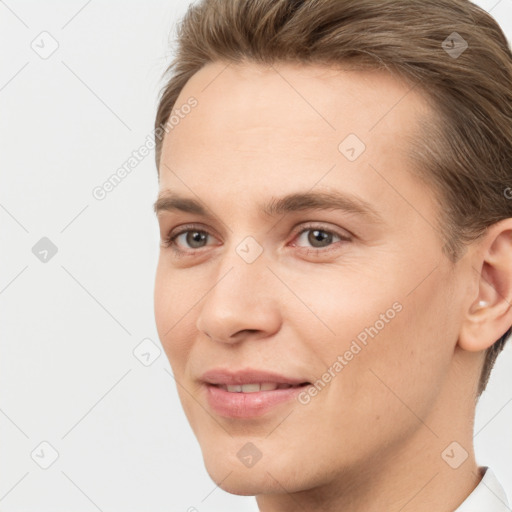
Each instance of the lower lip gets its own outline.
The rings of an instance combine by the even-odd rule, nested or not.
[[[274,407],[285,402],[295,399],[298,394],[304,390],[307,386],[301,386],[269,391],[262,391],[250,393],[236,392],[229,392],[217,386],[206,384],[207,399],[210,406],[216,413],[222,416],[234,418],[251,418],[261,416],[268,412]]]

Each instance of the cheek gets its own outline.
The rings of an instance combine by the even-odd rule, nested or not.
[[[403,307],[400,302],[400,293],[396,283],[385,283],[377,281],[374,274],[367,270],[366,274],[359,269],[345,268],[327,269],[310,273],[307,277],[283,273],[294,293],[300,300],[290,297],[289,304],[283,308],[283,322],[296,329],[300,339],[324,359],[324,364],[330,364],[340,355],[350,348],[352,341],[357,340],[362,347],[369,344],[369,340],[381,336],[402,313]]]
[[[192,312],[193,307],[198,299],[194,299],[194,294],[183,279],[176,279],[176,274],[168,271],[160,261],[156,273],[154,292],[154,311],[156,327],[160,340],[174,371],[178,369],[186,359],[190,349],[190,344],[196,335],[190,330],[192,326],[188,317]]]
[[[313,281],[296,279],[293,284],[294,290],[313,313],[295,306],[288,319],[313,355],[315,377],[330,381],[329,400],[354,401],[364,405],[368,396],[387,397],[384,404],[391,399],[391,389],[401,396],[416,401],[424,395],[434,395],[447,373],[457,336],[457,325],[450,310],[450,296],[449,275],[438,270],[421,282],[431,269],[409,269],[405,266],[378,272],[346,272],[342,270],[329,276],[318,274]],[[369,415],[373,407],[379,409],[379,399],[366,411]],[[388,414],[384,406],[381,414]]]
[[[333,410],[350,410],[354,416],[349,420],[341,415],[334,421],[342,423],[338,427],[346,427],[347,421],[354,425],[364,425],[373,418],[380,418],[381,430],[375,435],[384,437],[393,435],[398,418],[406,429],[417,428],[417,421],[404,404],[412,408],[419,417],[426,417],[433,406],[449,370],[456,338],[456,331],[447,305],[449,298],[446,294],[446,282],[441,275],[437,275],[409,295],[399,295],[392,313],[386,309],[397,296],[391,294],[377,306],[374,302],[369,309],[370,316],[358,314],[353,307],[347,339],[337,344],[338,353],[354,341],[359,348],[350,348],[347,354],[351,359],[336,378],[328,400]],[[379,322],[381,312],[388,321]],[[334,360],[336,353],[330,353],[330,359]],[[362,333],[365,343],[359,342]],[[353,357],[351,351],[357,352]]]

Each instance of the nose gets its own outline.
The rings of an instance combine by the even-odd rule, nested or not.
[[[208,291],[201,302],[196,324],[197,329],[216,342],[233,344],[249,338],[254,339],[260,339],[268,337],[276,333],[281,325],[281,317],[278,297],[271,292],[272,277],[275,285],[275,278],[266,265],[263,255],[258,258],[255,262],[247,263],[233,250],[231,255],[225,258],[215,274],[215,279],[207,285]]]

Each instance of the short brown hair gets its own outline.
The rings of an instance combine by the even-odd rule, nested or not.
[[[468,0],[204,0],[190,6],[178,29],[178,45],[176,57],[165,73],[170,75],[161,93],[155,124],[156,162],[159,168],[162,144],[162,133],[181,91],[189,79],[208,62],[242,63],[248,61],[269,65],[277,62],[350,65],[360,69],[386,70],[420,90],[432,107],[432,118],[422,120],[422,138],[411,139],[411,156],[418,165],[414,171],[436,190],[441,213],[438,223],[438,230],[444,242],[443,249],[453,263],[458,260],[466,244],[482,236],[490,225],[512,216],[512,59],[512,54],[503,31],[490,15]],[[487,352],[479,384],[478,395],[484,390],[496,358],[512,331],[511,327]]]

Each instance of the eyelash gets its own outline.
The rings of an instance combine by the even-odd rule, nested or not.
[[[186,225],[179,231],[175,233],[170,233],[162,242],[162,247],[167,248],[171,248],[176,257],[189,256],[194,256],[203,248],[186,250],[178,249],[175,240],[178,236],[191,231],[195,231],[203,234],[210,235],[207,231],[192,225]],[[351,241],[351,238],[326,227],[327,226],[309,225],[305,225],[295,236],[294,240],[305,232],[315,230],[339,237],[342,242],[346,242]],[[322,255],[338,248],[335,241],[325,248],[313,248],[299,247],[300,252],[304,252],[308,255]]]

